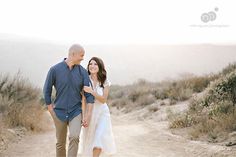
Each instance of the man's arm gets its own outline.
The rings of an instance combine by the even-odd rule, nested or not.
[[[84,92],[81,92],[82,97],[82,125],[85,125],[83,123],[84,123],[86,112],[86,102],[84,94]]]
[[[51,67],[49,71],[50,72],[48,72],[44,86],[43,91],[45,102],[47,106],[49,111],[51,112],[53,110],[53,106],[51,100],[52,88],[54,84],[55,80],[55,76],[54,71]]]

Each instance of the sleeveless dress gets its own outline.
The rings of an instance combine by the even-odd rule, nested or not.
[[[80,140],[79,145],[79,153],[81,157],[92,157],[93,153],[93,149],[94,147],[103,149],[102,150],[101,154],[111,155],[116,153],[116,147],[112,130],[112,127],[110,113],[108,106],[106,103],[101,103],[97,100],[95,100],[93,107],[90,123],[88,127],[86,128],[82,127],[81,130]],[[103,94],[103,89],[98,83],[96,87],[92,86],[97,93],[98,94],[102,96]],[[104,87],[109,86],[111,85],[110,81],[106,80],[104,84]],[[91,81],[93,84],[92,80]]]

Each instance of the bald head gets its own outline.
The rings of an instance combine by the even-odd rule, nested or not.
[[[84,53],[85,51],[83,47],[81,45],[77,44],[73,44],[69,49],[69,56],[73,56],[75,54],[82,53],[80,52]]]
[[[85,52],[84,48],[80,45],[79,44],[75,44],[73,45],[69,48],[68,59],[69,60],[74,64],[80,64],[80,63],[83,59]]]

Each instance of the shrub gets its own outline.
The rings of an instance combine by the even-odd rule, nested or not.
[[[15,127],[20,126],[25,127],[30,130],[41,130],[42,126],[39,125],[39,121],[40,121],[43,114],[43,108],[40,104],[39,106],[40,89],[36,88],[32,85],[30,84],[28,80],[22,77],[20,73],[17,73],[15,76],[11,77],[8,75],[0,75],[0,114],[2,115],[4,124],[8,126],[9,127]]]
[[[194,138],[198,138],[207,135],[207,137],[213,141],[215,141],[220,138],[227,138],[227,134],[233,131],[236,131],[236,115],[235,111],[236,107],[235,108],[236,98],[236,71],[233,71],[228,74],[224,76],[222,76],[218,79],[211,83],[208,87],[204,92],[202,96],[196,99],[192,99],[191,103],[187,112],[183,115],[176,116],[174,121],[171,121],[171,128],[180,127],[187,127],[192,126],[193,130],[189,133]],[[187,117],[191,117],[190,119]],[[193,121],[193,123],[190,122]]]

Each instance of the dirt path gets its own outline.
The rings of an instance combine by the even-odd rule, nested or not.
[[[233,153],[236,153],[235,148],[231,148],[223,146],[217,145],[213,145],[205,143],[186,140],[185,138],[171,134],[168,128],[168,121],[162,121],[154,122],[150,120],[148,121],[139,121],[131,120],[133,115],[131,113],[130,115],[120,116],[113,116],[112,123],[113,121],[113,130],[118,150],[118,153],[113,157],[190,157],[202,157],[200,156],[209,157],[234,157]],[[43,133],[37,134],[32,134],[27,136],[18,143],[13,143],[5,153],[1,156],[6,157],[51,157],[55,156],[55,132],[51,119],[48,122],[52,128],[48,131]],[[103,157],[108,157],[104,155]]]
[[[224,147],[226,146],[213,145],[201,142],[196,142],[188,140],[180,136],[174,135],[169,131],[168,127],[168,122],[165,121],[156,123],[154,124],[149,122],[134,122],[129,124],[125,123],[119,124],[114,125],[114,131],[116,136],[118,147],[119,152],[116,157],[122,157],[126,156],[135,157],[190,157],[188,156],[194,157],[198,157],[202,156],[207,157],[231,157],[236,156],[236,152],[235,150],[230,150],[233,148]],[[233,151],[235,152],[235,155],[233,155]]]

